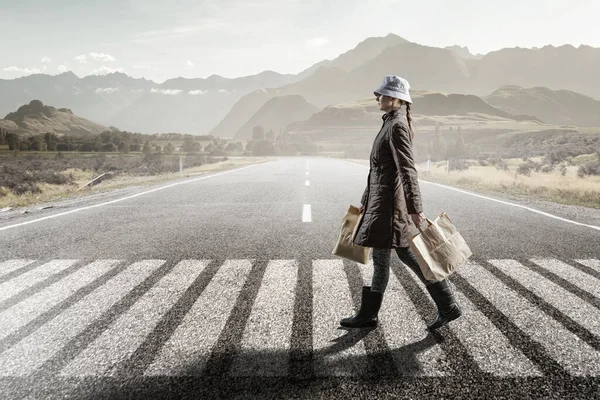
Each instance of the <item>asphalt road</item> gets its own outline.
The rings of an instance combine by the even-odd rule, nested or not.
[[[360,303],[360,286],[371,281],[372,264],[364,266],[331,255],[348,204],[359,205],[369,168],[335,159],[302,157],[277,159],[267,163],[150,186],[125,189],[88,198],[54,204],[53,208],[0,215],[0,397],[9,399],[34,398],[379,398],[399,396],[409,398],[600,398],[600,228],[571,210],[571,218],[522,208],[518,201],[478,196],[427,182],[421,183],[425,214],[432,219],[445,210],[474,252],[470,260],[451,280],[465,314],[433,335],[424,330],[436,310],[421,284],[393,254],[392,273],[380,315],[380,327],[372,330],[342,330],[338,319],[351,315]]]

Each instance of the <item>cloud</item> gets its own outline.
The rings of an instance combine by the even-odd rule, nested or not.
[[[81,54],[81,55],[75,57],[74,59],[78,61],[82,64],[85,64],[87,62],[87,58],[85,54]]]
[[[329,43],[330,43],[330,39],[321,37],[314,37],[316,38],[312,38],[306,41],[307,44],[312,47],[317,47],[325,45]]]
[[[136,69],[148,69],[151,67],[148,65],[133,65],[133,68]]]
[[[191,61],[189,60],[185,62],[184,67],[187,70],[191,70],[195,69],[195,64]]]
[[[78,61],[82,64],[86,64],[88,60],[104,62],[111,62],[116,61],[115,58],[108,54],[103,53],[99,53],[91,52],[88,55],[84,54],[75,57],[74,59]]]
[[[50,64],[52,62],[50,58],[48,57],[43,57],[41,60],[42,63],[45,64]]]
[[[104,66],[101,67],[96,69],[95,69],[89,73],[92,75],[105,75],[110,73],[119,72],[123,72],[124,68],[112,68]]]
[[[133,89],[129,91],[132,93],[140,93],[144,92],[144,89]]]
[[[63,73],[67,71],[68,69],[67,70],[67,65],[65,64],[60,65],[58,68],[57,68],[59,72]]]
[[[114,88],[111,87],[107,88],[97,88],[95,91],[95,93],[106,93],[108,94],[113,93],[119,91],[119,88]]]
[[[223,89],[219,89],[218,92],[223,93],[229,93],[227,90]]]
[[[156,93],[166,95],[179,95],[184,90],[176,89],[162,89],[152,88],[151,91],[151,93]]]
[[[201,95],[207,92],[208,91],[198,90],[192,90],[188,92],[189,95],[193,95],[193,96],[197,95]]]
[[[9,72],[22,72],[27,74],[31,74],[40,73],[41,71],[37,68],[20,68],[16,66],[9,66],[11,67],[7,67],[3,68],[4,71]]]
[[[141,32],[133,35],[132,37],[133,41],[138,42],[146,42],[150,43],[157,39],[168,39],[183,38],[188,37],[193,35],[204,28],[201,26],[182,26],[166,30],[156,30]]]
[[[111,62],[116,61],[115,58],[108,54],[91,52],[89,54],[90,59],[95,60],[93,61]]]

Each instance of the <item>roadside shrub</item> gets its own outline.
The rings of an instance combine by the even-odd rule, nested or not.
[[[600,160],[591,162],[588,163],[580,166],[577,172],[577,175],[582,178],[586,176],[590,176],[592,175],[596,176],[600,176]]]
[[[545,163],[553,165],[561,162],[566,161],[570,154],[566,151],[562,149],[554,149],[556,150],[551,150],[549,153],[544,156],[543,161]]]
[[[461,171],[466,170],[470,167],[470,163],[463,159],[450,159],[449,162],[449,170],[451,171],[456,170]]]
[[[4,164],[0,169],[0,187],[6,188],[18,196],[28,192],[35,193],[40,193],[41,189],[37,185],[37,183],[44,183],[61,185],[75,182],[72,174],[62,174],[55,171],[52,164],[48,165],[43,164],[40,160],[27,160],[18,160],[13,164]]]
[[[74,180],[72,174],[67,175],[47,170],[32,171],[32,181],[41,182],[52,184],[60,185],[72,183]]]
[[[22,182],[17,182],[14,186],[10,188],[13,193],[17,195],[21,195],[25,194],[29,192],[34,193],[41,193],[42,191],[37,185],[30,181],[24,181]]]
[[[109,156],[102,154],[91,157],[71,157],[59,152],[55,157],[49,158],[32,155],[13,157],[0,157],[0,188],[5,192],[10,191],[17,195],[29,192],[38,193],[42,190],[36,184],[43,183],[58,185],[75,184],[74,174],[62,172],[68,169],[78,169],[91,172],[95,176],[108,172],[115,174],[124,173],[134,175],[155,175],[179,172],[179,156],[169,156],[159,153],[127,156],[123,155],[117,156]],[[190,153],[184,159],[184,168],[188,168],[227,160],[227,156],[219,157],[214,157]]]
[[[508,164],[502,159],[500,159],[495,163],[497,171],[498,170],[501,170],[508,171]]]
[[[567,172],[567,169],[565,164],[564,163],[560,165],[559,170],[562,176],[565,176]]]
[[[545,165],[541,168],[541,172],[545,173],[549,173],[553,171],[554,169],[555,168],[551,165]]]
[[[536,168],[536,167],[535,163],[530,160],[526,162],[521,164],[520,164],[518,168],[517,169],[517,173],[523,175],[527,176],[531,176],[532,171]]]

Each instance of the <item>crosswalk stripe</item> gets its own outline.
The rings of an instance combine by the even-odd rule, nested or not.
[[[531,261],[545,269],[551,272],[579,288],[584,290],[596,297],[600,299],[600,280],[595,278],[564,262],[554,259],[532,259]]]
[[[489,262],[521,284],[583,327],[591,332],[600,332],[600,310],[586,302],[539,274],[527,268],[515,260],[489,260]]]
[[[29,265],[35,262],[36,260],[19,259],[15,260],[8,260],[0,263],[0,277],[19,269]]]
[[[232,366],[230,374],[236,376],[287,376],[289,371],[289,353],[292,328],[295,292],[298,270],[298,263],[294,260],[272,260],[268,264],[257,296],[244,332],[239,353]]]
[[[581,264],[593,269],[594,270],[600,273],[600,260],[598,259],[578,259],[574,261],[576,261]]]
[[[0,376],[22,376],[32,373],[38,368],[49,358],[67,344],[69,340],[85,329],[85,327],[98,318],[115,303],[132,290],[162,264],[164,260],[144,260],[133,264],[77,303],[72,306],[27,337],[0,355]]]
[[[82,287],[86,286],[100,276],[109,271],[120,261],[118,260],[98,260],[82,268],[60,281],[53,284],[29,297],[17,304],[0,313],[0,325],[2,328],[0,331],[0,341],[20,328],[26,325],[42,314],[61,302]]]
[[[179,263],[155,285],[147,292],[126,312],[76,358],[61,371],[60,375],[81,376],[89,375],[100,376],[112,376],[113,368],[120,362],[128,358],[138,347],[165,313],[176,303],[182,294],[204,269],[207,265],[207,261],[184,260]]]
[[[458,273],[463,277],[517,326],[534,340],[542,345],[554,359],[570,373],[577,376],[596,375],[600,372],[600,354],[595,350],[566,329],[559,323],[545,314],[495,277],[488,271],[479,265],[471,263],[468,268],[462,268]]]
[[[213,348],[232,310],[238,296],[252,268],[252,260],[227,260],[221,267],[189,311],[171,337],[164,345],[155,359],[147,368],[143,375],[150,376],[162,375],[171,376],[192,376],[201,374],[211,354]]]
[[[481,311],[460,291],[456,290],[455,296],[463,312],[462,316],[449,325],[450,329],[464,345],[484,372],[500,377],[537,376],[543,375],[541,371],[520,351],[512,346],[507,339]]]
[[[394,274],[390,272],[388,285],[385,291],[379,315],[379,323],[384,331],[384,337],[392,353],[399,374],[405,376],[444,376],[448,374],[445,368],[446,362],[446,355],[440,346],[427,334],[426,326],[408,295]],[[373,260],[366,265],[360,265],[362,275],[365,286],[371,286],[373,271]]]
[[[79,260],[53,260],[34,269],[18,276],[0,285],[0,302],[4,301],[24,290],[31,287],[40,282],[62,271],[75,264]]]
[[[529,262],[504,259],[487,261],[486,268],[471,262],[457,273],[467,292],[454,290],[464,315],[448,326],[466,356],[471,356],[481,371],[497,377],[540,376],[544,364],[535,365],[526,349],[519,346],[496,320],[483,312],[468,298],[477,295],[476,304],[484,300],[500,316],[533,345],[537,345],[547,360],[575,376],[600,376],[600,351],[596,350],[600,325],[600,311],[582,295],[600,297],[600,280],[590,275],[600,264],[598,259],[579,259],[581,270],[556,259],[533,259]],[[71,272],[66,270],[79,260],[52,260],[0,284],[0,301],[10,299],[0,314],[0,341],[18,331],[19,336],[0,351],[0,376],[24,376],[35,372],[76,336],[163,264],[164,260],[144,260],[128,266],[104,283],[95,280],[115,269],[120,260],[98,260]],[[267,265],[251,309],[245,327],[239,324],[241,341],[229,371],[230,377],[289,375],[291,340],[299,270],[297,260],[271,260]],[[253,266],[253,260],[226,260],[177,326],[145,370],[145,375],[190,376],[201,375],[216,346]],[[112,376],[122,370],[117,367],[129,358],[208,265],[209,260],[183,260],[155,284],[93,341],[60,370],[61,376]],[[314,372],[316,376],[357,376],[367,374],[369,368],[362,330],[339,330],[339,320],[354,313],[343,260],[312,260],[312,306],[312,331]],[[379,316],[381,331],[376,338],[377,343],[385,341],[400,375],[442,377],[456,374],[444,349],[425,329],[424,321],[397,276],[392,271]],[[21,328],[95,281],[98,287],[64,310],[60,310],[24,334]],[[10,260],[0,262],[0,276],[32,264],[36,260]],[[32,294],[22,292],[62,271],[69,272],[64,278]],[[370,286],[373,272],[372,259],[368,265],[358,264],[365,285]],[[358,273],[355,269],[352,283],[357,286]]]
[[[313,260],[313,346],[314,372],[316,376],[352,376],[365,374],[367,365],[365,348],[357,330],[350,330],[344,336],[345,330],[338,330],[340,319],[353,313],[352,301],[347,278],[343,268],[343,260]]]

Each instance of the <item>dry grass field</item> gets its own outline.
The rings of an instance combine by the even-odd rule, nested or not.
[[[428,172],[426,163],[416,164],[420,179],[444,184],[484,193],[501,193],[541,200],[546,200],[566,204],[600,208],[600,176],[587,176],[581,179],[577,174],[578,165],[567,166],[567,172],[563,177],[558,170],[546,173],[532,171],[530,177],[517,173],[517,167],[524,162],[520,159],[505,159],[508,170],[497,169],[494,165],[483,166],[479,165],[471,165],[468,170],[446,172],[446,162],[431,163],[430,171]],[[346,160],[368,166],[368,160],[352,159]],[[589,156],[581,156],[579,161],[591,158],[593,154]],[[532,158],[533,162],[541,159]]]
[[[140,176],[128,174],[119,174],[110,179],[105,180],[93,186],[81,188],[87,183],[100,175],[90,170],[85,171],[78,169],[66,169],[63,174],[72,174],[74,183],[61,185],[44,183],[38,183],[41,193],[34,193],[28,192],[21,195],[16,195],[6,189],[0,197],[0,209],[7,207],[19,207],[45,203],[62,199],[79,197],[126,187],[140,186],[163,182],[180,178],[180,172]],[[253,157],[244,157],[211,163],[185,169],[182,176],[191,176],[228,170],[254,164],[270,161],[273,158]]]

